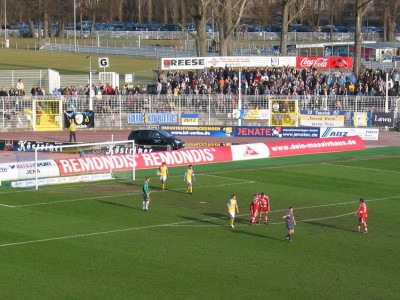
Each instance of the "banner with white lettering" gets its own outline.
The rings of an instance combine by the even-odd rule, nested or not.
[[[0,150],[15,151],[35,151],[35,149],[41,149],[44,147],[49,147],[51,148],[45,150],[41,150],[41,151],[52,152],[58,152],[63,150],[63,145],[67,145],[67,144],[59,142],[42,142],[38,141],[16,140],[8,140],[6,141],[0,141]]]
[[[178,121],[178,115],[175,111],[174,113],[150,113],[146,114],[140,113],[132,113],[128,114],[128,124],[141,123],[177,123]]]
[[[353,57],[335,57],[331,56],[327,57],[323,56],[300,56],[296,58],[296,68],[302,69],[303,68],[312,69],[310,68],[321,69],[333,69],[337,68],[342,69],[352,69],[353,65]]]
[[[206,164],[242,160],[296,155],[303,154],[321,153],[342,151],[361,150],[365,149],[365,145],[359,136],[354,136],[350,137],[339,137],[325,138],[320,140],[312,139],[301,139],[267,143],[263,143],[191,149],[185,149],[173,151],[155,152],[142,153],[133,155],[131,154],[117,154],[112,156],[98,155],[51,160],[38,161],[37,168],[39,178],[43,178],[96,173],[105,173],[109,172],[111,167],[114,171],[125,170],[132,170],[135,163],[135,169],[149,169],[157,167],[163,162],[170,166],[179,166],[193,164]],[[35,178],[35,162],[26,162],[22,163],[14,163],[0,164],[0,180],[11,180],[30,179]],[[60,183],[68,181],[66,180],[60,180]]]
[[[164,125],[160,125],[160,129],[170,133],[176,136],[199,136],[226,137],[233,136],[234,127],[232,126],[222,127],[224,126],[176,126]]]
[[[385,127],[383,126],[394,127],[394,113],[392,112],[387,113],[383,112],[373,112],[372,115],[372,126]]]
[[[379,136],[379,130],[378,128],[374,129],[368,128],[321,128],[321,138],[334,137],[358,136],[363,140],[378,140]]]
[[[26,162],[20,162],[6,163],[0,164],[0,180],[14,180],[35,178],[36,170],[38,178],[60,176],[59,169],[57,165],[54,160],[42,160],[37,162],[37,167],[34,161]]]

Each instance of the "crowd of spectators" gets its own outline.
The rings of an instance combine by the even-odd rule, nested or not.
[[[345,95],[372,96],[384,96],[386,92],[386,72],[380,69],[367,68],[357,76],[352,73],[347,74],[340,70],[327,71],[327,70],[320,71],[316,69],[297,69],[290,67],[252,68],[242,68],[241,77],[241,90],[244,95]],[[204,69],[198,74],[191,70],[186,73],[182,71],[158,71],[158,92],[169,94],[211,94],[215,93],[230,94],[237,94],[239,89],[239,71],[229,67]],[[398,96],[400,92],[399,86],[400,75],[396,69],[392,68],[388,72],[388,96]]]
[[[400,75],[397,69],[393,68],[387,71],[380,69],[367,68],[357,76],[352,73],[346,73],[342,70],[297,69],[290,67],[261,67],[251,68],[247,67],[241,70],[241,90],[244,95],[347,95],[370,96],[386,96],[386,72],[388,76],[388,96],[400,96]],[[189,70],[185,72],[180,70],[174,71],[157,70],[156,93],[176,96],[188,94],[231,94],[236,95],[239,91],[239,70],[228,67],[223,68],[210,68],[199,71]],[[121,88],[112,86],[107,83],[101,86],[93,85],[92,92],[94,97],[101,99],[103,95],[125,95],[146,93],[145,87],[139,85],[131,86],[125,85]],[[48,94],[70,96],[89,95],[90,89],[89,84],[79,87],[75,86],[56,88]],[[9,96],[22,96],[27,95],[21,78],[15,87],[0,89],[0,97]],[[38,86],[33,86],[30,92],[32,97],[46,95],[45,89]]]
[[[172,111],[176,109],[176,101],[178,95],[204,95],[215,94],[213,106],[219,108],[223,107],[223,113],[235,107],[240,81],[241,83],[241,90],[244,95],[258,95],[265,99],[269,96],[280,95],[291,97],[307,95],[340,96],[346,95],[353,96],[386,96],[386,76],[388,80],[388,96],[400,96],[400,75],[397,69],[393,68],[387,71],[380,69],[365,68],[358,76],[350,72],[346,73],[342,70],[297,69],[290,67],[274,67],[244,68],[240,70],[229,67],[223,68],[207,68],[198,71],[192,70],[185,71],[157,70],[157,81],[154,93],[158,95],[165,94],[169,100],[164,103],[158,103],[159,107],[152,107],[160,111]],[[67,100],[65,109],[75,108],[79,106],[79,96],[92,94],[94,100],[96,112],[111,113],[114,107],[118,106],[118,102],[115,97],[104,97],[111,95],[126,95],[125,105],[127,109],[136,112],[148,110],[149,104],[146,97],[139,95],[149,93],[141,85],[131,86],[125,85],[121,88],[112,86],[107,83],[101,86],[93,85],[91,90],[89,84],[81,87],[72,86],[56,88],[48,93],[59,96],[64,95]],[[25,96],[26,94],[21,78],[16,85],[8,90],[4,88],[0,89],[0,97],[6,97],[6,108],[18,111],[19,99],[10,96]],[[195,106],[199,110],[207,105],[200,97],[191,97],[189,105]],[[30,92],[32,98],[45,95],[45,90],[39,86],[33,86]]]

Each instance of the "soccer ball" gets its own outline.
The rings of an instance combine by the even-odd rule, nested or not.
[[[158,170],[156,173],[156,176],[160,176],[161,174]]]

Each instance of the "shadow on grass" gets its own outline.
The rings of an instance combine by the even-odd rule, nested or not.
[[[172,192],[182,194],[186,194],[186,190],[185,188],[171,189],[170,190],[167,186],[163,191],[161,187],[149,187],[152,188],[152,191],[163,192]]]
[[[138,210],[143,210],[138,208],[137,208],[127,205],[119,203],[103,200],[97,200],[95,201],[110,205],[124,207],[133,209]]]
[[[139,184],[135,183],[131,180],[129,180],[118,178],[117,181],[118,179],[118,184],[124,185],[132,187],[135,187],[142,188],[143,184]]]
[[[195,222],[205,224],[223,226],[218,220],[226,218],[223,214],[215,213],[212,213],[208,214],[204,214],[210,218],[206,219],[200,219],[187,216],[179,216],[182,218],[189,221],[194,223]]]
[[[236,227],[233,229],[230,228],[229,225],[227,227],[233,232],[231,233],[239,234],[243,234],[265,239],[273,240],[287,243],[287,242],[284,238],[280,239],[274,237],[261,234],[253,232],[246,231],[239,229]],[[249,227],[253,227],[251,226],[249,225]]]
[[[205,220],[209,223],[212,223],[225,227],[230,230],[234,233],[240,234],[244,234],[260,238],[268,239],[278,241],[287,242],[284,238],[280,239],[270,236],[264,235],[259,233],[242,230],[237,227],[236,226],[233,230],[230,226],[229,223],[229,217],[227,214],[215,213],[204,213],[204,215],[210,217],[211,219],[226,220],[226,224],[222,224],[214,222],[211,222],[211,220]],[[247,220],[243,218],[236,218],[235,220],[235,224],[238,225],[238,224],[243,225],[248,225],[249,228],[254,226],[250,226],[250,220]]]
[[[340,227],[332,224],[327,224],[314,221],[302,221],[302,223],[306,223],[312,225],[323,227],[326,227],[341,230],[351,232],[355,232],[355,230],[351,230],[347,228]]]

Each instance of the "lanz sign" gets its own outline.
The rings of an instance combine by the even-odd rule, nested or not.
[[[393,127],[394,125],[394,113],[392,112],[388,113],[380,112],[374,112],[372,115],[372,125],[375,126],[384,126]]]

